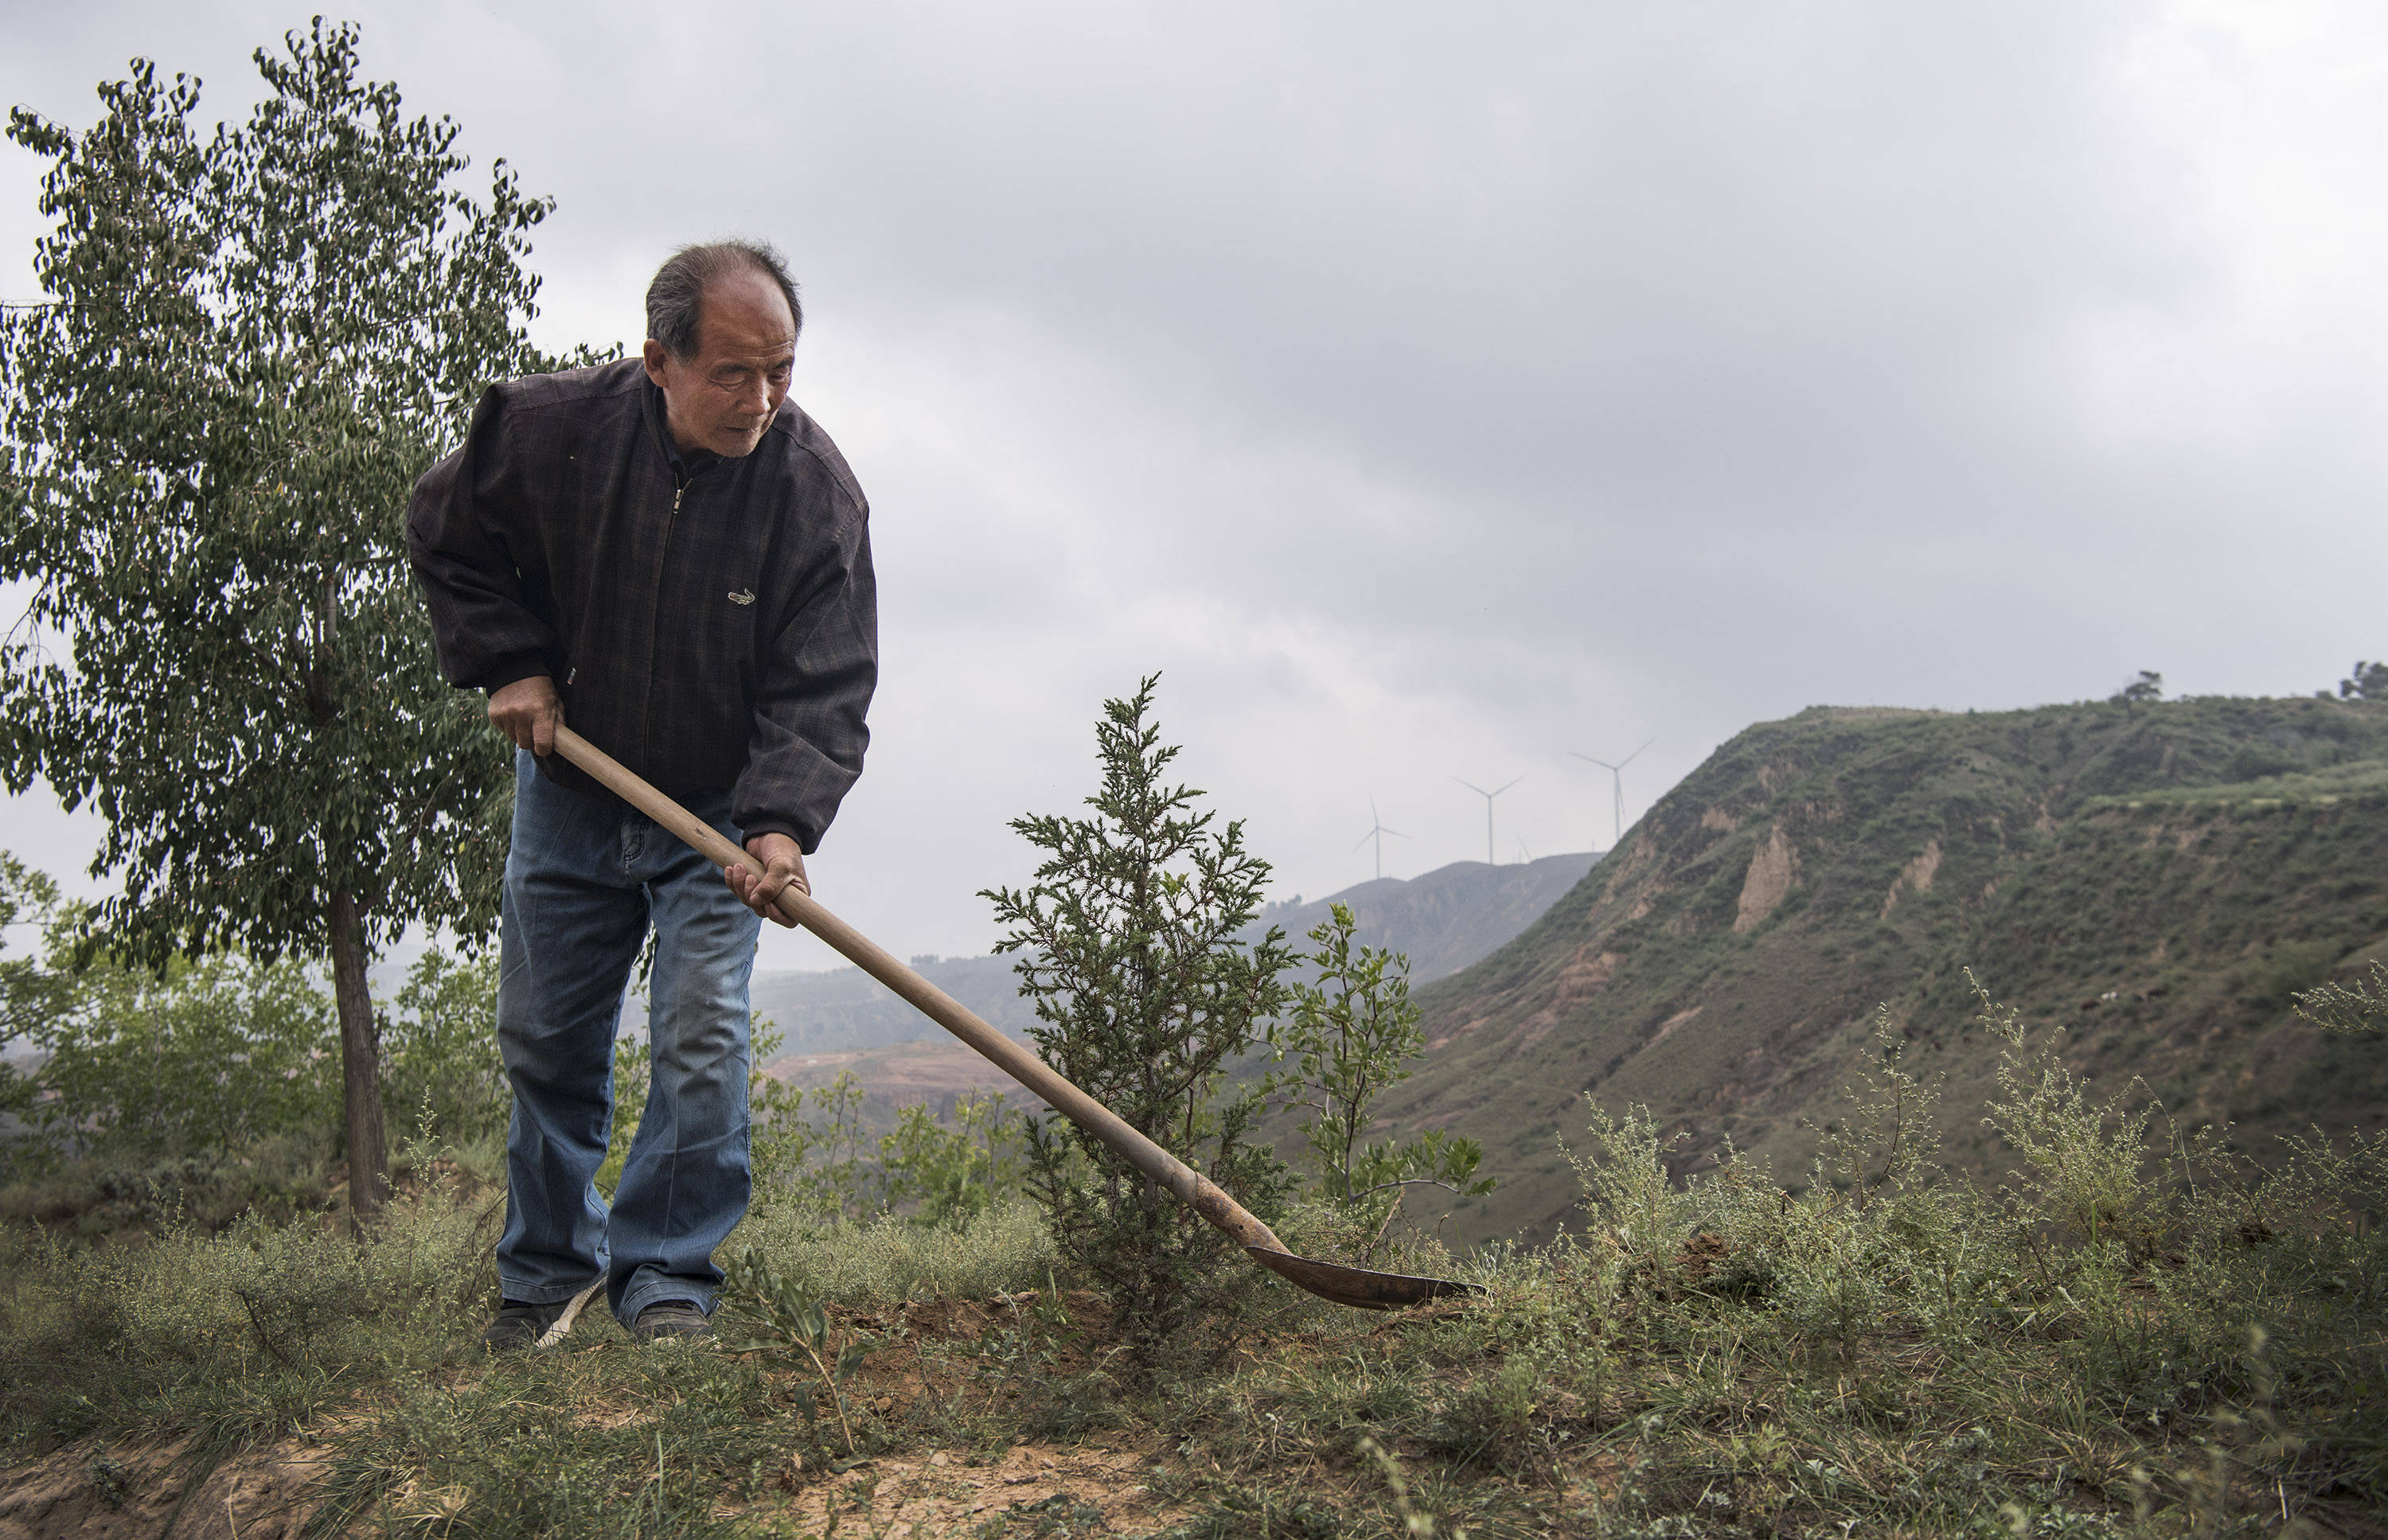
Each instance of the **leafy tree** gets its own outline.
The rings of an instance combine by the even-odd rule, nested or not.
[[[1015,968],[1041,1022],[1030,1031],[1048,1063],[1137,1129],[1257,1209],[1271,1208],[1282,1193],[1281,1168],[1245,1138],[1261,1103],[1256,1090],[1223,1097],[1222,1079],[1284,999],[1278,976],[1292,958],[1277,927],[1248,946],[1238,934],[1258,915],[1269,865],[1245,849],[1240,821],[1213,829],[1213,813],[1193,811],[1200,792],[1162,778],[1179,750],[1160,745],[1159,727],[1147,723],[1157,675],[1128,699],[1107,701],[1096,732],[1103,778],[1089,817],[1024,816],[1010,826],[1045,854],[1027,889],[984,890],[1008,931],[996,950],[1021,954]],[[1170,1347],[1199,1343],[1199,1326],[1229,1314],[1248,1279],[1246,1259],[1203,1222],[1083,1130],[1049,1120],[1031,1126],[1032,1182],[1046,1205],[1058,1243],[1104,1286],[1144,1365]]]
[[[2110,703],[2123,704],[2128,709],[2140,704],[2160,701],[2164,693],[2163,677],[2160,672],[2140,670],[2136,679],[2124,685],[2110,700]]]
[[[2358,660],[2354,665],[2349,676],[2340,682],[2337,694],[2342,699],[2388,700],[2388,661],[2374,662]]]
[[[1289,1016],[1266,1029],[1273,1059],[1292,1067],[1271,1072],[1262,1089],[1305,1114],[1300,1128],[1319,1167],[1325,1195],[1338,1204],[1353,1205],[1391,1192],[1382,1218],[1389,1225],[1402,1189],[1413,1184],[1438,1186],[1465,1197],[1492,1192],[1494,1180],[1475,1178],[1482,1151],[1476,1141],[1434,1130],[1407,1141],[1364,1141],[1381,1092],[1408,1078],[1425,1047],[1418,1009],[1409,999],[1408,957],[1386,949],[1353,945],[1356,925],[1351,909],[1339,902],[1307,937],[1317,950],[1300,960],[1317,969],[1316,982],[1295,982]]]
[[[451,120],[403,118],[396,87],[360,81],[356,29],[320,21],[254,56],[268,94],[245,124],[197,133],[198,82],[160,82],[148,60],[99,89],[104,115],[83,133],[15,108],[8,137],[49,160],[39,206],[57,225],[35,248],[44,302],[11,312],[0,333],[0,579],[31,584],[30,630],[0,650],[0,776],[16,791],[44,776],[70,807],[93,802],[108,823],[94,873],[121,872],[122,893],[98,908],[90,945],[147,966],[234,945],[268,961],[289,952],[330,959],[340,1029],[345,1123],[357,1218],[371,1218],[387,1188],[387,1164],[366,962],[382,940],[417,920],[480,936],[492,926],[509,790],[506,755],[479,713],[442,684],[407,572],[401,522],[411,482],[462,430],[485,383],[553,366],[526,339],[539,282],[524,269],[528,234],[553,205],[523,195],[501,160],[484,205],[451,185],[464,166]]]

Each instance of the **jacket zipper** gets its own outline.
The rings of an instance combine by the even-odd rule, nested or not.
[[[667,522],[655,573],[654,601],[651,607],[651,649],[641,726],[643,764],[651,767],[654,763],[652,752],[653,723],[653,693],[658,671],[662,632],[661,609],[665,585],[665,574],[677,519],[688,484],[675,474],[674,499]]]

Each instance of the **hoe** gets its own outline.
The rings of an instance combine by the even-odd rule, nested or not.
[[[1358,1308],[1389,1309],[1423,1302],[1439,1295],[1474,1291],[1475,1286],[1453,1281],[1379,1272],[1302,1257],[1291,1254],[1267,1226],[1212,1181],[1156,1144],[1023,1046],[1003,1034],[813,900],[790,889],[776,900],[780,913],[807,929],[1074,1122],[1237,1243],[1256,1262],[1319,1298]],[[573,731],[559,725],[554,737],[557,751],[717,865],[761,870],[760,863]]]

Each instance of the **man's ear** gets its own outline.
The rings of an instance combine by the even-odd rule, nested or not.
[[[666,387],[665,367],[667,360],[667,348],[659,341],[650,338],[643,343],[642,359],[646,374],[652,383],[659,388]]]

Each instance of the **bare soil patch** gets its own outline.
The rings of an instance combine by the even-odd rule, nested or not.
[[[181,1540],[294,1540],[313,1510],[324,1473],[324,1448],[301,1438],[242,1450],[209,1469],[191,1442],[142,1445],[83,1439],[0,1474],[0,1540],[152,1540],[168,1533]]]
[[[1031,1534],[1045,1521],[1073,1533],[1147,1534],[1182,1518],[1182,1511],[1157,1500],[1142,1478],[1154,1453],[1140,1440],[1124,1438],[1111,1444],[1018,1444],[997,1455],[939,1450],[884,1457],[823,1481],[807,1483],[802,1472],[790,1471],[785,1484],[793,1490],[786,1506],[755,1510],[754,1517],[790,1520],[800,1534],[824,1532],[833,1518],[853,1533],[910,1537],[976,1536],[994,1520],[1009,1516]]]

